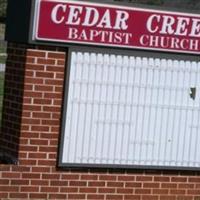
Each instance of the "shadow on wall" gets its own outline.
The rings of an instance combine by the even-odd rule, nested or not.
[[[18,45],[13,44],[9,44],[7,48],[8,56],[6,66],[5,76],[4,91],[3,109],[2,113],[2,117],[0,137],[0,164],[16,164],[18,159],[19,146],[19,142],[21,126],[22,108],[23,101],[24,81],[25,67],[26,53],[25,48],[18,47]]]

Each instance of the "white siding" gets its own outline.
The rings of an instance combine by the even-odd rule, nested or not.
[[[88,164],[148,165],[155,166],[167,166],[196,167],[200,167],[200,123],[199,119],[200,111],[200,63],[165,59],[139,57],[116,55],[76,52],[72,52],[71,60],[69,86],[66,117],[64,134],[63,163]],[[193,95],[189,94],[193,91]]]

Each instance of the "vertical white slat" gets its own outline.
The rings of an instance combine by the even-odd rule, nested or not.
[[[101,105],[100,103],[102,94],[100,93],[102,92],[101,89],[102,85],[100,83],[102,82],[103,70],[103,56],[102,54],[98,54],[97,59],[97,70],[96,75],[97,73],[96,79],[97,85],[96,83],[95,94],[95,100],[96,104],[95,109],[95,114],[94,116],[96,120],[95,139],[96,137],[95,144],[95,148],[94,155],[96,158],[96,162],[94,163],[100,163],[100,156],[99,147],[100,143],[101,145],[102,139],[100,131],[100,122],[99,124],[100,117]]]
[[[166,89],[165,94],[164,105],[166,106],[165,113],[165,120],[163,126],[163,132],[165,136],[166,134],[166,140],[163,157],[164,157],[165,163],[165,164],[169,166],[170,164],[169,151],[171,144],[172,139],[172,135],[169,128],[172,122],[170,118],[170,107],[171,97],[171,93],[172,73],[173,75],[172,66],[172,60],[167,60],[166,65],[166,69],[167,67],[165,74],[166,72],[166,79],[165,86],[169,89]],[[164,128],[165,126],[165,130]]]
[[[176,129],[178,120],[178,109],[177,109],[179,105],[178,104],[178,99],[177,86],[180,78],[178,68],[179,62],[176,60],[174,60],[173,63],[174,70],[173,75],[173,83],[172,96],[173,102],[172,107],[173,113],[173,117],[172,132],[173,136],[172,145],[170,150],[171,156],[170,156],[171,161],[171,165],[176,165],[176,153],[178,146],[177,148],[178,140],[178,133]]]
[[[76,162],[84,162],[83,154],[84,142],[85,138],[84,137],[85,131],[84,133],[85,127],[84,119],[85,121],[86,104],[87,88],[85,82],[85,81],[87,78],[87,66],[89,58],[89,54],[87,53],[83,53],[83,62],[81,66],[81,72],[79,80],[80,80],[80,89],[79,104],[78,117],[78,121],[76,129],[77,130],[76,134],[78,137],[78,139],[76,145]]]
[[[183,165],[186,166],[188,165],[189,155],[189,148],[190,134],[190,130],[188,128],[188,121],[189,121],[191,116],[191,112],[188,108],[190,105],[190,100],[191,102],[190,98],[189,94],[188,94],[186,99],[184,99],[184,103],[185,103],[187,109],[186,110],[186,115],[185,120],[183,125],[184,127],[184,133],[183,138],[184,136],[183,153],[182,151],[183,157]],[[191,80],[190,71],[191,66],[191,62],[187,61],[186,62],[186,83],[185,81],[186,85],[185,86],[190,88],[187,89],[190,89]],[[190,91],[191,90],[187,91],[190,92]]]
[[[127,82],[130,86],[128,90],[127,99],[127,100],[129,104],[128,110],[129,112],[128,117],[128,121],[130,121],[130,123],[128,129],[128,144],[126,148],[126,152],[127,156],[126,155],[127,160],[127,164],[133,164],[134,152],[134,134],[133,129],[135,121],[136,121],[134,112],[135,106],[133,106],[134,92],[134,86],[136,74],[135,71],[136,70],[135,65],[135,57],[130,57],[129,64],[128,82]]]
[[[180,61],[179,68],[180,69],[179,74],[179,83],[177,87],[179,88],[177,92],[178,94],[178,98],[179,106],[181,107],[179,110],[179,116],[177,120],[177,124],[178,126],[176,132],[177,130],[178,135],[177,148],[176,157],[177,165],[182,165],[181,154],[181,153],[183,150],[183,142],[184,128],[183,124],[185,116],[186,111],[187,110],[183,109],[185,105],[183,100],[187,98],[187,90],[185,86],[185,74],[186,72],[185,67],[185,63],[184,61]]]
[[[196,88],[197,86],[196,101],[196,105],[198,108],[196,112],[197,112],[197,114],[194,126],[195,126],[196,138],[195,147],[195,151],[194,149],[195,153],[194,155],[195,161],[195,167],[200,167],[199,154],[200,156],[200,150],[199,146],[200,142],[200,133],[199,135],[200,129],[200,85],[199,87],[200,81],[200,62],[198,62],[197,65],[196,69],[197,77],[197,83]]]
[[[163,165],[164,163],[164,152],[166,140],[167,137],[165,132],[162,131],[167,127],[163,127],[165,126],[166,116],[166,110],[164,102],[165,102],[166,94],[166,90],[168,89],[166,86],[166,70],[167,63],[165,59],[162,59],[160,65],[160,100],[159,105],[161,105],[160,110],[160,118],[158,132],[159,136],[158,134],[159,139],[158,140],[160,141],[158,147],[158,165]]]
[[[92,91],[88,89],[90,89],[91,82],[90,79],[92,70],[91,69],[91,62],[92,64],[91,58],[91,54],[87,53],[85,53],[84,56],[85,58],[83,68],[83,83],[84,87],[83,94],[82,100],[83,98],[83,104],[82,104],[84,108],[83,111],[83,122],[82,120],[83,125],[82,134],[83,132],[82,142],[81,155],[82,161],[83,163],[87,163],[89,158],[88,159],[88,154],[89,140],[91,140],[90,136],[89,138],[90,132],[89,134],[91,120],[89,120],[90,118],[91,113],[90,112],[91,110],[90,95]]]
[[[109,118],[108,107],[109,105],[107,104],[108,100],[108,96],[109,90],[108,92],[109,86],[108,88],[109,77],[110,59],[109,55],[107,54],[105,54],[104,57],[104,69],[103,80],[103,84],[101,90],[102,88],[102,106],[103,108],[101,121],[103,122],[101,124],[103,132],[101,133],[102,135],[101,153],[102,162],[107,162],[108,158],[107,157],[108,142],[109,134]]]
[[[154,80],[154,84],[153,82],[155,89],[154,88],[153,101],[153,105],[152,105],[154,113],[154,118],[150,119],[153,121],[151,123],[153,124],[152,135],[152,140],[155,141],[155,145],[153,146],[152,157],[152,164],[155,165],[158,163],[158,152],[159,142],[159,138],[158,136],[159,132],[158,130],[160,117],[158,116],[160,111],[159,108],[160,95],[159,90],[159,86],[161,81],[160,76],[159,69],[160,65],[160,61],[159,59],[155,59],[154,61],[155,73]]]
[[[139,154],[141,146],[140,143],[141,133],[139,129],[140,129],[139,124],[142,118],[141,114],[140,110],[141,111],[140,101],[141,99],[141,91],[138,86],[141,85],[141,79],[142,75],[141,71],[142,65],[142,61],[141,57],[136,57],[136,69],[135,74],[136,72],[134,87],[135,87],[134,96],[134,103],[136,107],[135,110],[134,115],[136,115],[136,117],[135,126],[133,132],[134,130],[134,164],[138,165],[140,164],[139,161],[140,161]]]
[[[120,108],[119,103],[120,105],[120,97],[122,77],[122,56],[117,55],[117,59],[116,72],[117,70],[116,77],[116,85],[115,89],[114,102],[116,109],[115,108],[116,116],[114,119],[115,123],[115,135],[114,144],[115,148],[114,153],[114,163],[119,163],[120,161],[120,153],[119,149],[122,133],[122,127],[120,123],[119,122],[121,118],[120,114],[121,115],[122,114]]]
[[[121,100],[120,100],[122,104],[123,113],[122,118],[122,138],[120,146],[120,159],[122,163],[126,162],[127,164],[126,153],[126,148],[125,148],[128,144],[128,133],[129,123],[128,104],[128,87],[129,89],[128,83],[129,79],[128,81],[129,64],[129,60],[128,56],[124,56],[123,58],[122,67],[122,79],[121,96]]]
[[[196,101],[196,97],[192,98],[192,97],[190,98],[191,104],[191,119],[189,121],[188,126],[190,132],[190,136],[189,153],[189,164],[190,166],[194,166],[196,164],[194,163],[195,157],[195,148],[196,132],[194,127],[195,125],[196,119],[198,118],[196,108],[195,110]],[[192,62],[191,65],[191,82],[190,87],[193,88],[197,88],[197,75],[196,70],[197,64],[196,62]]]
[[[141,80],[141,86],[139,86],[139,88],[141,91],[140,104],[141,102],[141,120],[139,125],[141,133],[140,141],[140,145],[141,145],[139,154],[140,164],[144,164],[145,162],[145,154],[148,143],[148,140],[147,142],[146,137],[144,131],[145,123],[145,119],[147,112],[146,106],[147,90],[147,86],[148,68],[148,59],[144,57],[143,59],[142,57],[142,62],[141,75],[142,73]]]
[[[155,143],[155,141],[153,139],[153,124],[151,120],[151,119],[155,119],[155,109],[151,106],[148,107],[149,111],[149,116],[147,120],[147,132],[148,136],[147,137],[148,141],[152,141],[153,146],[152,144],[146,151],[146,153],[147,161],[148,165],[151,165],[152,160],[152,156]],[[155,71],[156,69],[154,65],[154,60],[155,59],[151,58],[148,60],[149,74],[149,81],[147,83],[150,85],[149,94],[147,98],[148,100],[148,105],[152,105],[154,102],[153,103],[154,95],[154,90],[153,86],[154,86],[155,75]]]
[[[110,106],[108,106],[108,110],[109,114],[108,118],[110,122],[109,125],[108,134],[108,142],[107,140],[108,147],[107,149],[108,163],[111,164],[113,163],[114,151],[115,147],[113,142],[113,138],[115,138],[115,131],[112,130],[115,130],[115,124],[113,123],[114,121],[114,104],[113,106],[114,100],[115,84],[114,84],[116,76],[115,77],[116,71],[116,57],[115,55],[111,55],[110,58],[109,79],[108,83],[109,82],[110,83],[108,86],[108,90],[109,90],[107,98],[108,102]]]
[[[97,57],[96,53],[92,53],[91,56],[90,71],[91,69],[89,76],[89,81],[92,83],[88,85],[89,94],[88,92],[89,96],[88,96],[90,103],[89,110],[90,116],[87,116],[88,120],[89,120],[90,126],[88,132],[89,130],[89,143],[87,149],[88,147],[88,163],[95,162],[95,155],[93,154],[95,150],[95,145],[94,147],[95,141],[95,117],[94,119],[95,105],[94,103],[95,99],[95,89],[96,83],[95,85],[97,73],[96,65],[97,67]]]

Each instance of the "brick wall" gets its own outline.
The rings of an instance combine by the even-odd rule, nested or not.
[[[8,49],[8,59],[6,73],[5,95],[2,128],[0,135],[0,150],[3,155],[17,163],[13,164],[0,164],[0,200],[9,199],[71,199],[76,200],[80,199],[123,200],[200,200],[200,172],[190,171],[191,172],[181,171],[124,170],[98,169],[67,169],[63,170],[56,167],[59,138],[63,90],[65,71],[66,50],[54,47],[43,47],[9,44]]]

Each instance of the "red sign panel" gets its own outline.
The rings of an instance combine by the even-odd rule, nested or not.
[[[125,48],[133,48],[157,50],[187,53],[200,54],[200,15],[189,14],[173,12],[161,11],[112,5],[84,2],[57,0],[38,0],[36,3],[35,26],[35,30],[33,34],[33,39],[41,41],[49,41],[67,43],[74,43],[116,47]]]

